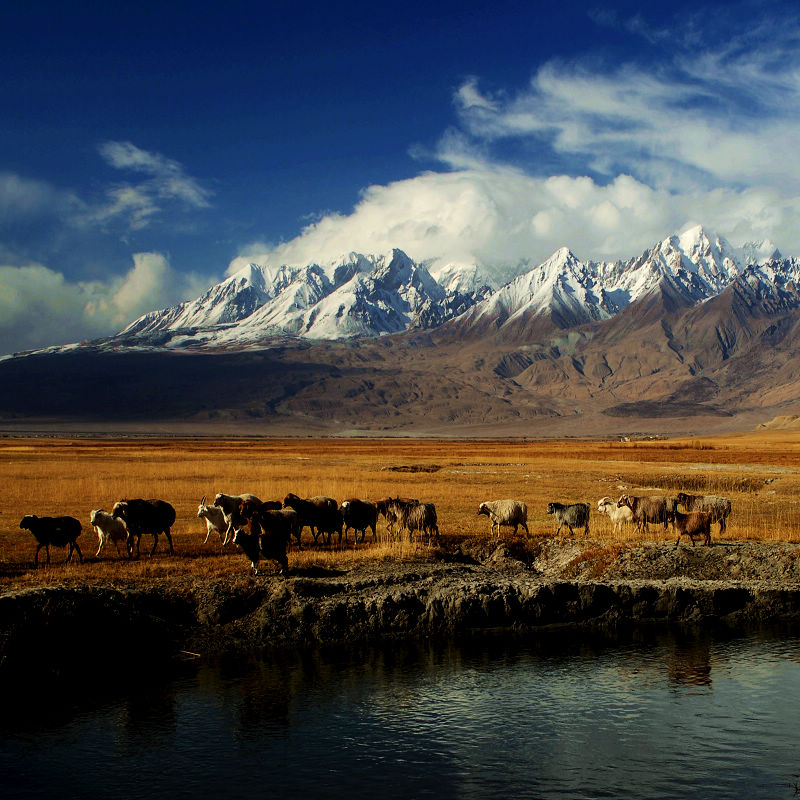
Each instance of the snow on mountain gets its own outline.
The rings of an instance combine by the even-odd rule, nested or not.
[[[625,262],[582,262],[567,248],[561,248],[543,263],[516,278],[488,299],[474,307],[467,316],[467,324],[474,324],[482,319],[495,319],[500,326],[513,325],[526,318],[550,318],[557,327],[565,328],[613,316],[634,301],[658,290],[666,282],[672,294],[682,297],[687,304],[695,304],[718,294],[741,273],[741,268],[735,249],[721,237],[711,236],[699,225],[667,238],[639,256]]]
[[[432,277],[425,267],[416,263],[400,250],[395,249],[390,256],[369,256],[353,253],[323,265],[296,266],[248,265],[194,301],[144,315],[121,332],[123,336],[152,337],[164,333],[181,334],[181,346],[186,345],[186,337],[194,337],[205,345],[229,345],[253,343],[272,335],[290,335],[322,339],[395,333],[414,327],[438,325],[486,296],[486,286],[478,288],[473,301],[471,291],[442,285]]]
[[[131,340],[169,342],[168,346],[232,346],[253,344],[272,336],[288,335],[319,339],[382,335],[416,328],[434,328],[456,317],[468,328],[517,326],[524,331],[530,320],[540,318],[562,329],[614,316],[636,300],[662,292],[681,305],[695,305],[720,294],[732,282],[743,276],[762,292],[794,290],[800,279],[800,260],[782,258],[772,242],[751,243],[738,250],[697,224],[670,236],[630,260],[610,262],[582,261],[564,246],[544,262],[521,273],[494,292],[489,277],[492,272],[480,265],[439,259],[419,265],[399,249],[387,255],[364,255],[353,252],[321,265],[248,265],[193,301],[142,316],[120,334]]]

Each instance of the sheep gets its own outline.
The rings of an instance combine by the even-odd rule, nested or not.
[[[361,530],[361,541],[364,541],[367,528],[372,528],[372,542],[376,541],[376,531],[378,512],[377,506],[373,503],[355,498],[351,498],[343,501],[340,507],[344,525],[344,539],[347,540],[347,530],[352,527],[354,531],[354,539]]]
[[[567,525],[570,531],[570,534],[574,536],[573,526],[577,527],[583,525],[585,535],[589,534],[589,525],[590,507],[588,503],[581,503],[566,505],[556,502],[550,502],[547,508],[547,514],[553,514],[558,522],[558,527],[555,535],[558,535],[563,525]]]
[[[224,547],[232,537],[234,528],[231,517],[242,500],[251,500],[261,504],[261,501],[254,495],[245,493],[237,496],[233,496],[222,493],[218,493],[214,498],[213,506],[221,509],[224,515],[227,524],[223,544]]]
[[[206,544],[210,536],[215,532],[218,536],[223,546],[227,543],[226,539],[226,535],[228,528],[228,522],[221,508],[214,506],[210,506],[206,505],[206,496],[204,495],[198,507],[197,517],[203,519],[206,524],[207,532],[203,544]]]
[[[624,494],[619,499],[617,504],[619,508],[626,506],[631,509],[638,531],[648,532],[648,523],[663,523],[666,532],[670,515],[667,502],[668,498],[657,496],[641,497]]]
[[[66,564],[71,560],[73,551],[77,550],[80,562],[82,563],[82,555],[76,540],[82,531],[81,523],[76,519],[70,516],[48,517],[38,517],[34,515],[27,515],[22,518],[19,525],[20,529],[27,529],[33,534],[38,544],[35,552],[34,567],[38,569],[38,560],[40,548],[45,547],[47,559],[46,564],[50,563],[49,546],[65,547],[69,544],[69,551],[65,561]]]
[[[92,510],[90,514],[90,522],[98,536],[98,548],[94,558],[99,558],[101,551],[107,540],[114,542],[119,556],[120,553],[119,546],[121,542],[127,542],[128,531],[123,520],[114,517],[102,509]]]
[[[165,533],[169,546],[170,554],[174,554],[174,550],[170,530],[176,519],[175,509],[172,505],[165,501],[157,499],[136,499],[117,501],[112,510],[112,516],[124,521],[128,531],[127,547],[129,558],[133,558],[133,543],[135,537],[136,543],[136,559],[139,555],[141,534],[152,534],[155,540],[149,556],[153,555],[157,547],[159,533]]]
[[[609,497],[605,496],[598,501],[598,512],[602,514],[606,514],[613,523],[613,530],[615,534],[621,531],[623,525],[635,523],[632,510],[626,505],[621,507]]]
[[[523,526],[527,536],[531,536],[527,524],[527,505],[521,501],[509,499],[505,500],[487,501],[481,503],[477,515],[485,515],[491,520],[491,532],[493,536],[496,525],[497,532],[499,538],[501,525],[514,526],[514,534],[516,534],[519,526]]]
[[[316,496],[306,499],[301,498],[289,492],[282,503],[285,508],[292,508],[299,513],[301,527],[309,527],[315,543],[320,533],[327,534],[328,542],[330,542],[330,533],[338,530],[340,542],[342,534],[342,526],[341,515],[338,510],[338,505],[334,499],[326,496]]]
[[[718,522],[720,526],[719,534],[722,535],[726,528],[727,518],[730,514],[732,509],[732,504],[730,499],[721,496],[707,495],[692,495],[680,492],[675,499],[675,502],[684,506],[686,512],[701,511],[710,513],[712,523]]]
[[[676,540],[675,549],[677,549],[682,536],[687,535],[691,540],[693,546],[695,546],[694,535],[703,535],[706,547],[711,545],[710,527],[712,520],[712,514],[707,512],[691,512],[684,514],[676,511],[675,518],[675,525],[678,535]]]
[[[409,530],[409,540],[413,539],[413,532],[417,530],[428,535],[429,542],[432,534],[439,538],[436,509],[433,503],[425,502],[407,503],[397,499],[393,504],[393,512],[396,517],[398,526],[398,533],[404,529]]]

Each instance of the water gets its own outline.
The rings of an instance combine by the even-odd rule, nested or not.
[[[0,711],[0,797],[79,798],[257,798],[261,797],[436,798],[793,798],[800,768],[800,639],[791,636],[726,638],[671,633],[625,642],[587,641],[576,634],[540,637],[535,641],[484,638],[463,644],[400,646],[244,660],[184,664],[172,677],[140,676],[131,690],[93,699],[91,675],[78,689],[86,699],[74,704],[61,692],[23,711]]]

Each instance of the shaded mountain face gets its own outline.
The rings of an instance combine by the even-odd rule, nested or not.
[[[251,265],[191,302],[143,316],[115,338],[1,361],[0,374],[14,390],[0,395],[0,416],[8,426],[46,418],[145,427],[155,419],[205,432],[218,429],[265,433],[416,432],[473,435],[569,435],[647,432],[685,433],[750,428],[775,416],[800,412],[800,261],[783,258],[770,243],[739,251],[698,227],[665,240],[626,262],[583,262],[566,248],[495,290],[482,283],[476,265],[448,265],[437,273],[445,283],[397,249],[388,259],[351,255],[333,264],[275,268]]]

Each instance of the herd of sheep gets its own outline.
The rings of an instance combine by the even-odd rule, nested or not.
[[[204,495],[196,516],[205,521],[207,529],[204,544],[214,534],[224,545],[231,541],[248,557],[255,572],[261,559],[277,561],[283,574],[288,574],[287,549],[292,538],[302,550],[301,533],[308,526],[315,544],[321,535],[328,544],[333,534],[338,534],[338,541],[346,540],[350,529],[364,541],[367,531],[371,530],[373,543],[377,538],[377,522],[379,515],[384,517],[389,532],[394,538],[405,530],[411,538],[416,531],[429,538],[439,536],[435,504],[408,498],[387,498],[372,502],[351,497],[340,504],[328,496],[301,498],[291,492],[282,501],[262,501],[252,494],[230,495],[219,493],[209,506]],[[718,522],[722,534],[732,507],[730,500],[723,497],[680,493],[675,497],[622,495],[617,501],[605,496],[598,501],[598,512],[608,516],[617,532],[625,525],[635,525],[640,532],[647,532],[649,524],[663,524],[665,531],[670,523],[677,534],[676,549],[682,535],[688,535],[693,545],[697,535],[710,545],[710,525]],[[97,558],[107,541],[114,542],[119,555],[122,544],[129,558],[138,558],[141,535],[153,535],[152,556],[155,551],[160,533],[165,535],[170,553],[174,553],[171,530],[176,518],[174,507],[166,501],[155,499],[129,499],[116,502],[110,514],[102,510],[92,510],[89,521],[98,535]],[[30,530],[37,542],[33,565],[38,566],[40,549],[46,548],[46,563],[50,563],[49,546],[70,547],[66,560],[70,561],[75,550],[83,561],[77,541],[82,529],[80,521],[72,517],[41,517],[27,515],[20,521],[20,528]],[[507,499],[480,503],[478,514],[487,516],[491,524],[491,534],[499,536],[501,527],[523,528],[528,536],[527,505],[523,501]],[[585,535],[589,533],[590,507],[588,503],[564,504],[551,501],[546,510],[557,522],[556,536],[565,525],[573,536],[575,528],[583,527]]]

